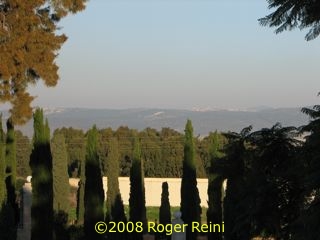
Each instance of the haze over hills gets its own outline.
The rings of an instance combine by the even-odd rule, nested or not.
[[[280,108],[276,109],[264,107],[258,107],[258,108],[246,110],[228,110],[218,109],[214,110],[206,109],[179,110],[169,109],[127,109],[123,110],[105,109],[69,108],[64,108],[44,109],[46,117],[48,118],[51,130],[63,127],[70,127],[88,130],[94,123],[99,128],[106,128],[110,127],[116,129],[121,126],[126,126],[141,130],[149,127],[157,129],[164,127],[168,127],[183,132],[185,125],[187,119],[191,119],[194,127],[194,131],[196,135],[206,135],[211,131],[239,131],[243,128],[252,125],[255,130],[265,127],[270,127],[279,121],[284,126],[300,126],[308,123],[308,117],[300,112],[300,108]],[[32,121],[30,121],[24,126],[18,128],[31,138],[33,132],[32,127]],[[8,116],[7,111],[4,116]]]

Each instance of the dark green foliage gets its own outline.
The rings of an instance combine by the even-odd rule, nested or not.
[[[228,144],[225,146],[226,156],[223,160],[225,164],[220,164],[223,174],[227,179],[227,184],[226,195],[224,201],[224,211],[225,233],[224,235],[226,240],[243,239],[249,239],[250,233],[250,218],[245,215],[245,211],[249,209],[246,204],[244,211],[241,207],[240,201],[243,200],[248,192],[254,190],[247,187],[246,188],[244,183],[246,160],[246,147],[245,145],[252,128],[251,126],[243,129],[240,133],[229,133],[225,134],[228,140]],[[249,202],[246,198],[246,203],[249,204]]]
[[[183,154],[183,134],[169,128],[164,128],[160,131],[151,128],[147,128],[137,134],[141,141],[141,158],[144,163],[144,173],[146,177],[182,177],[182,166],[181,157]],[[119,166],[120,176],[129,176],[132,160],[132,150],[133,146],[134,130],[124,127],[120,127],[115,131],[109,128],[100,130],[98,136],[98,145],[97,149],[101,164],[101,168],[105,177],[107,174],[107,168],[108,144],[113,137],[118,138]],[[55,131],[64,135],[68,153],[68,168],[70,177],[80,177],[80,167],[81,163],[84,159],[85,153],[85,138],[82,130],[78,130],[71,128],[62,128]],[[202,147],[202,141],[196,140],[196,155],[197,177],[206,177],[206,165],[205,160],[202,156],[209,150]]]
[[[15,133],[16,144],[17,146],[16,150],[17,170],[17,176],[20,177],[26,178],[26,177],[31,175],[31,170],[29,164],[30,157],[32,149],[32,145],[28,137],[23,135],[24,134],[20,131],[18,129]]]
[[[271,236],[277,239],[289,240],[292,235],[293,229],[292,225],[299,215],[302,186],[300,181],[299,176],[303,170],[303,165],[298,157],[300,144],[302,143],[295,139],[297,132],[296,128],[292,127],[283,127],[279,124],[276,124],[269,129],[262,129],[250,135],[250,140],[254,148],[254,160],[252,165],[252,169],[254,173],[255,187],[252,196],[256,201],[254,210],[259,217],[255,218],[257,234],[263,233],[267,236]]]
[[[180,133],[176,131],[169,128],[162,128],[161,133],[160,131],[161,145],[162,145],[161,150],[162,161],[165,163],[165,174],[160,177],[181,177],[182,175],[182,164],[181,157],[183,154],[183,135]]]
[[[86,148],[85,144],[86,140],[83,131],[71,127],[69,128],[64,128],[56,130],[54,131],[57,133],[63,134],[64,136],[67,149],[68,157],[68,172],[70,177],[80,177],[80,166],[83,161],[84,163],[85,157]]]
[[[100,239],[103,237],[96,233],[94,227],[97,222],[105,220],[104,219],[103,205],[104,201],[104,193],[101,173],[100,162],[97,150],[97,142],[98,132],[95,126],[90,130],[88,131],[87,136],[86,156],[85,167],[85,177],[86,175],[84,198],[84,210],[85,208],[84,217],[84,232],[86,239]]]
[[[8,204],[10,204],[14,211],[14,219],[15,225],[17,225],[19,221],[19,208],[16,202],[16,180],[17,172],[16,151],[16,141],[14,127],[12,122],[11,119],[8,119],[7,122],[6,149],[6,165],[7,163],[6,170],[6,176],[7,198]]]
[[[79,225],[83,225],[84,221],[84,200],[85,182],[85,168],[82,168],[81,172],[81,176],[78,184],[77,197],[77,209],[76,207],[77,223]],[[84,161],[83,164],[84,166]]]
[[[319,36],[320,32],[320,2],[317,0],[310,1],[292,0],[267,0],[270,8],[276,8],[276,10],[272,13],[263,18],[259,19],[259,22],[264,26],[277,27],[275,33],[280,33],[286,30],[291,30],[296,28],[303,29],[308,28],[310,29],[305,38],[307,41],[312,40]]]
[[[7,165],[6,170],[7,175],[10,175],[7,177],[11,179],[9,181],[10,183],[10,188],[15,189],[16,177],[16,170],[17,166],[16,161],[16,144],[14,127],[12,122],[11,119],[8,119],[6,124],[7,126],[6,145],[6,161]],[[14,195],[9,198],[13,197],[15,199]],[[9,201],[11,202],[11,198]]]
[[[68,221],[68,214],[70,206],[70,202],[69,198],[70,194],[70,189],[68,173],[68,167],[67,154],[65,142],[63,135],[58,133],[54,133],[51,143],[51,147],[53,162],[53,198],[54,220],[54,224],[55,238],[61,240],[66,239],[67,235],[66,225]]]
[[[5,140],[5,135],[2,126],[2,115],[0,115],[0,211],[2,208],[3,204],[5,204],[7,195],[5,183],[6,171],[5,173],[6,168],[5,149],[6,149]]]
[[[130,188],[129,207],[129,211],[130,221],[134,222],[134,223],[138,222],[142,222],[145,227],[147,221],[146,216],[145,197],[144,178],[143,163],[141,159],[140,139],[134,138],[133,158],[132,165],[130,171]],[[132,239],[137,240],[142,240],[142,233],[132,232]]]
[[[106,167],[108,180],[107,193],[107,205],[106,222],[112,221],[117,222],[122,222],[126,223],[127,222],[124,210],[124,207],[119,188],[119,183],[118,179],[119,175],[119,153],[118,140],[115,138],[111,138],[109,146],[109,151],[107,159]],[[109,236],[116,240],[126,239],[126,233],[110,233]]]
[[[282,127],[279,123],[269,129],[267,128],[251,133],[251,127],[246,128],[239,134],[232,133],[226,134],[229,142],[226,148],[225,164],[222,166],[228,180],[224,204],[225,240],[246,239],[250,239],[257,236],[264,237],[269,237],[283,240],[292,239],[294,231],[294,223],[299,215],[299,211],[301,204],[301,197],[300,193],[302,189],[300,178],[301,170],[303,173],[303,166],[299,160],[299,147],[301,143],[295,139],[297,132],[294,127]]]
[[[31,240],[41,240],[45,239],[49,240],[53,240],[53,188],[52,165],[52,159],[50,145],[50,132],[47,120],[44,124],[43,110],[37,109],[34,114],[34,125],[33,148],[30,158],[30,165],[32,172],[32,200],[31,215],[32,221]]]
[[[302,128],[303,133],[307,133],[306,141],[302,151],[302,156],[305,160],[305,170],[303,176],[303,181],[305,185],[305,190],[303,194],[305,200],[302,206],[303,206],[300,217],[297,220],[294,226],[296,231],[295,230],[294,240],[302,239],[311,240],[319,238],[320,230],[319,226],[317,223],[320,218],[320,147],[320,137],[319,139],[320,131],[320,105],[316,105],[312,108],[303,108],[302,112],[306,114],[310,117],[310,121],[307,125]]]
[[[80,225],[71,225],[68,230],[69,236],[69,240],[83,240],[84,238],[84,234],[83,227],[82,225],[78,226]]]
[[[5,142],[5,135],[2,128],[2,118],[0,121],[0,239],[4,239],[13,240],[17,237],[16,236],[15,213],[13,208],[11,204],[7,202],[7,190],[5,182],[6,175],[5,172],[6,168],[5,155],[5,151],[6,147]]]
[[[98,138],[98,152],[101,164],[102,171],[104,176],[107,176],[108,170],[108,160],[109,148],[108,143],[112,140],[113,136],[113,132],[111,128],[106,128],[108,129],[102,129],[99,131]],[[119,151],[119,147],[117,147],[117,151]],[[119,168],[119,163],[118,165],[118,170]]]
[[[206,170],[204,166],[205,166],[204,163],[203,159],[201,159],[200,152],[201,149],[199,147],[201,144],[201,140],[197,138],[194,139],[195,152],[195,156],[196,172],[196,177],[199,178],[207,178]]]
[[[5,204],[4,202],[0,208],[0,239],[9,240],[16,240],[17,236],[17,231],[15,223],[15,217],[14,219],[15,213],[15,212],[11,204]]]
[[[115,221],[117,222],[122,221],[126,221],[126,220],[124,212],[125,211],[121,212],[121,209],[125,209],[124,208],[121,198],[119,187],[119,183],[118,179],[119,175],[119,161],[118,142],[116,138],[112,138],[109,145],[109,149],[107,165],[108,188],[107,195],[107,214],[106,219],[109,221]],[[123,206],[119,206],[118,204],[122,205]],[[120,200],[120,202],[116,201]],[[118,209],[116,208],[121,207]]]
[[[225,178],[225,175],[222,169],[223,169],[224,160],[223,157],[224,155],[222,151],[222,140],[223,142],[222,136],[216,132],[209,135],[209,139],[211,143],[210,150],[209,149],[210,164],[208,182],[208,199],[207,222],[209,224],[221,224],[223,215],[222,210],[222,185]],[[212,232],[208,234],[208,240],[222,240],[222,233],[218,232]]]
[[[117,140],[113,138],[110,142],[109,145],[109,151],[107,160],[107,168],[106,166],[107,172],[108,181],[107,192],[107,213],[106,217],[107,221],[114,221],[113,218],[112,209],[114,205],[116,198],[120,191],[119,188],[118,174],[119,168],[119,159],[118,144]]]
[[[67,228],[68,218],[68,214],[64,211],[60,210],[56,211],[55,209],[54,214],[54,239],[57,240],[69,240],[69,234]]]
[[[127,127],[122,127],[124,126],[120,127],[114,132],[114,136],[118,138],[119,142],[120,165],[120,176],[130,176],[130,171],[132,159],[132,140],[134,135],[133,134],[133,130],[132,130]]]
[[[171,224],[171,215],[169,198],[168,183],[163,181],[162,186],[161,203],[159,211],[159,223],[162,224],[166,225],[167,224]],[[163,238],[160,239],[164,239],[170,240],[171,238],[171,236],[164,233],[161,234]]]
[[[183,160],[183,173],[181,185],[181,208],[182,218],[184,223],[188,224],[186,231],[187,240],[195,240],[197,236],[197,232],[192,232],[191,226],[193,222],[200,222],[201,211],[200,202],[199,192],[197,186],[196,173],[195,152],[195,148],[193,134],[193,129],[192,124],[189,119],[186,124],[185,131],[184,159]]]
[[[5,153],[6,163],[6,177],[5,181],[7,190],[7,202],[8,208],[13,211],[13,226],[10,226],[11,229],[15,229],[11,232],[11,237],[16,238],[16,228],[19,222],[20,215],[19,211],[19,207],[16,201],[17,197],[16,192],[16,177],[17,173],[16,172],[17,168],[16,157],[16,143],[14,127],[11,119],[9,118],[6,123],[7,128],[6,143],[6,149]]]
[[[51,143],[51,147],[53,162],[53,191],[54,195],[53,202],[54,211],[57,212],[61,211],[67,213],[69,212],[69,201],[70,189],[67,165],[67,154],[65,142],[63,135],[58,133],[54,133]]]
[[[160,139],[156,130],[151,128],[146,128],[144,131],[140,132],[139,136],[141,140],[141,156],[142,160],[144,163],[144,170],[145,176],[152,176],[157,177],[165,175],[165,161],[162,161],[161,150],[161,146]]]
[[[77,197],[77,207],[76,211],[77,217],[77,223],[79,226],[83,225],[84,221],[84,214],[85,210],[84,203],[85,182],[86,182],[85,163],[85,158],[81,158],[81,161],[79,165],[80,179],[78,184]],[[81,149],[80,152],[82,152]],[[81,144],[80,146],[82,146]]]

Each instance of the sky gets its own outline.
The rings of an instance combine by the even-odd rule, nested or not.
[[[43,107],[76,107],[121,109],[132,108],[160,108],[183,109],[202,108],[245,109],[259,106],[280,107],[298,107],[318,104],[317,94],[320,90],[317,69],[319,62],[320,38],[310,42],[304,40],[305,31],[297,30],[276,35],[273,28],[259,26],[258,19],[270,13],[266,0],[90,0],[85,11],[75,15],[69,16],[59,23],[62,32],[68,36],[68,40],[59,52],[58,60],[60,80],[55,88],[47,88],[40,83],[30,88],[30,92],[38,97],[32,105]]]

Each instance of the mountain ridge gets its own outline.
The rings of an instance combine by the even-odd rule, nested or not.
[[[140,108],[118,109],[103,109],[81,108],[44,108],[44,113],[48,120],[52,132],[57,128],[66,127],[71,127],[86,130],[95,124],[99,128],[109,128],[116,129],[121,126],[126,126],[140,130],[144,129],[148,127],[154,128],[159,130],[163,127],[169,127],[178,131],[183,132],[185,123],[188,119],[192,120],[195,134],[205,136],[211,131],[239,131],[243,128],[252,124],[254,131],[266,127],[270,127],[278,122],[285,126],[300,126],[308,123],[308,117],[300,112],[301,108],[270,108],[264,107],[260,109],[236,110],[220,109],[201,111],[195,110],[155,108]],[[32,120],[25,125],[17,128],[30,137],[32,136]],[[4,114],[4,118],[8,117],[7,110]]]

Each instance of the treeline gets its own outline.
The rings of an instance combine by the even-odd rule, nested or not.
[[[115,130],[108,128],[98,130],[98,144],[97,148],[102,168],[102,175],[107,176],[107,163],[108,155],[112,152],[111,145],[112,139],[116,138],[118,143],[117,146],[120,160],[119,169],[119,176],[129,176],[133,155],[133,142],[134,136],[139,137],[141,144],[141,155],[144,162],[144,173],[146,177],[182,177],[182,164],[184,141],[184,134],[169,128],[164,128],[159,131],[151,128],[147,128],[143,131],[139,131],[122,126]],[[58,135],[63,135],[67,151],[68,167],[69,177],[80,177],[80,163],[85,159],[85,152],[86,134],[83,130],[71,128],[60,128],[54,131],[53,136]],[[219,138],[220,145],[224,145],[226,140],[221,133],[213,132],[203,138],[195,138],[197,171],[197,178],[206,178],[209,164],[209,158],[208,151],[213,138]],[[22,134],[18,129],[15,133],[17,144],[17,176],[26,177],[32,173],[29,166],[29,159],[32,147],[32,143],[30,139]]]

